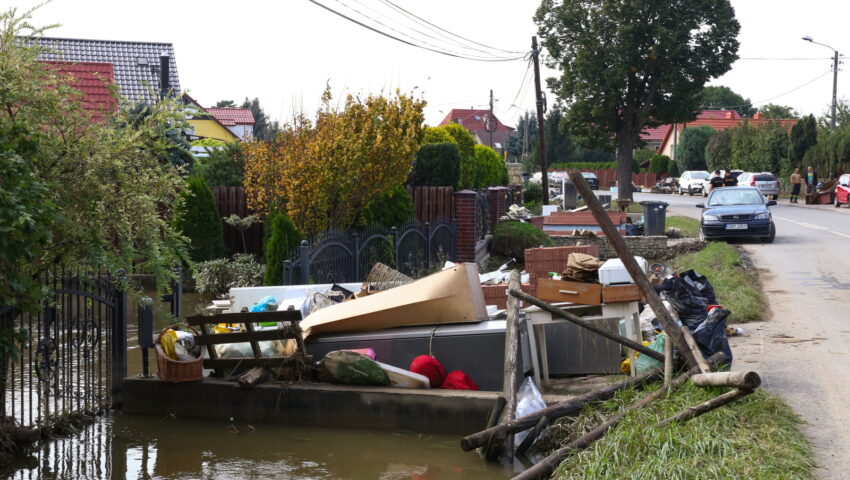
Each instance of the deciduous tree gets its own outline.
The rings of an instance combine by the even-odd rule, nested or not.
[[[800,120],[792,127],[790,135],[791,148],[790,153],[790,159],[792,167],[798,167],[802,166],[803,158],[806,152],[818,142],[817,132],[817,124],[813,115],[808,115]]]
[[[644,127],[691,120],[700,108],[703,85],[710,79],[726,72],[737,57],[739,25],[729,0],[704,1],[700,0],[639,0],[628,2],[616,0],[593,0],[562,2],[544,0],[534,16],[544,43],[552,58],[551,64],[563,71],[560,78],[550,79],[549,85],[569,107],[567,118],[570,130],[587,146],[616,147],[620,185],[629,185],[633,152]],[[632,200],[632,189],[620,188],[620,199]]]
[[[676,148],[675,157],[679,171],[694,170],[703,170],[707,169],[705,157],[706,147],[711,137],[715,134],[715,130],[708,126],[687,127],[682,132],[680,140]]]
[[[756,111],[750,100],[733,91],[729,87],[723,86],[707,86],[703,88],[701,96],[701,103],[702,109],[714,109],[735,110],[744,118],[751,117]]]

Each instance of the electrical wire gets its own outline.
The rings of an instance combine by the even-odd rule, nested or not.
[[[778,61],[796,61],[819,60],[832,60],[834,57],[739,57],[738,60],[755,60]],[[843,59],[843,56],[838,57]]]
[[[402,12],[408,16],[426,24],[438,30],[471,43],[493,50],[511,54],[516,54],[523,53],[525,52],[506,50],[483,44],[453,33],[434,24],[408,11],[389,0],[382,0],[382,2]]]
[[[418,44],[395,36],[350,17],[315,0],[309,0],[310,2],[327,10],[349,21],[374,32],[410,46],[411,46],[451,57],[475,61],[494,62],[503,62],[519,60],[524,58],[524,56],[509,58],[482,58],[469,56],[459,53],[441,50]],[[335,1],[342,3],[338,0]]]
[[[766,99],[753,102],[753,105],[763,104],[764,103],[786,95],[798,90],[814,82],[827,75],[833,72],[830,70],[792,89],[780,94]]]
[[[525,98],[524,90],[526,91],[531,82],[527,80],[531,79],[528,75],[531,69],[532,65],[531,59],[530,61],[529,59],[526,71],[524,73],[522,80],[515,96],[513,100],[511,101],[510,106],[505,109],[500,109],[500,113],[507,113],[513,109],[521,108],[515,104],[520,97]]]

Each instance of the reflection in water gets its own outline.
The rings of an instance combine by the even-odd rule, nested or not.
[[[17,465],[20,469],[11,475],[16,479],[90,478],[165,479],[271,478],[294,479],[376,479],[387,480],[488,479],[509,478],[510,474],[496,466],[486,464],[475,453],[463,453],[455,436],[427,435],[271,425],[252,425],[223,422],[117,415],[97,423],[74,437],[50,442],[38,452],[37,464]]]

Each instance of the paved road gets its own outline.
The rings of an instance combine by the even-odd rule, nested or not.
[[[847,253],[850,242],[850,209],[846,207],[792,205],[781,199],[780,204],[771,208],[778,233],[773,244],[739,243],[753,258],[765,288],[769,305],[768,321],[744,325],[745,336],[732,338],[736,370],[751,369],[762,373],[763,387],[782,395],[806,422],[805,432],[815,443],[820,465],[818,479],[850,479],[850,430],[846,427],[850,416],[850,280],[850,257]],[[693,206],[705,199],[694,196],[636,194],[636,200],[660,200],[669,202],[668,213],[698,218],[702,210]]]

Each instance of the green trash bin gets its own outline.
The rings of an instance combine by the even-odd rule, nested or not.
[[[644,207],[644,235],[665,235],[666,209],[669,205],[667,202],[655,201],[643,201],[639,203]]]

